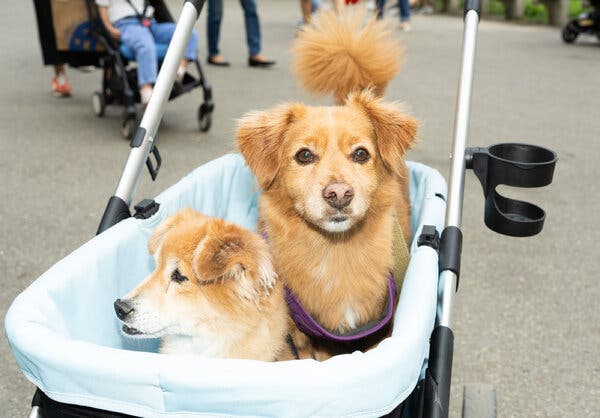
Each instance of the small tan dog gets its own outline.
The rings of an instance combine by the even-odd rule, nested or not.
[[[156,262],[156,269],[134,289],[114,304],[117,316],[123,323],[122,331],[127,335],[140,338],[162,337],[161,353],[193,354],[208,357],[252,359],[268,361],[292,359],[291,347],[287,345],[288,329],[288,317],[282,286],[274,272],[267,245],[258,235],[228,222],[203,215],[190,209],[184,209],[164,221],[152,234],[148,247]]]
[[[328,330],[343,333],[350,332],[382,316],[388,302],[388,276],[394,265],[393,253],[394,223],[410,212],[401,187],[403,156],[415,141],[416,123],[394,104],[386,104],[367,91],[356,95],[351,95],[344,106],[312,107],[291,103],[268,111],[249,114],[240,121],[237,137],[239,147],[263,190],[260,202],[261,227],[268,237],[276,271],[291,292],[318,323]],[[315,340],[310,341],[294,332],[294,339],[302,357],[327,358],[336,353],[348,351],[349,347],[342,344],[327,345]]]
[[[391,291],[390,274],[395,265],[393,250],[400,240],[405,249],[410,237],[410,205],[408,195],[408,172],[403,157],[416,140],[417,123],[396,103],[386,103],[380,98],[386,86],[400,68],[402,47],[383,23],[371,20],[364,26],[361,14],[337,16],[325,12],[314,24],[299,31],[294,48],[294,70],[305,87],[311,92],[334,93],[338,106],[312,107],[295,103],[283,105],[267,111],[249,113],[240,121],[237,134],[238,147],[255,175],[263,191],[260,203],[260,226],[268,238],[277,273],[288,289],[287,298],[295,325],[293,336],[301,356],[324,360],[332,355],[371,348],[391,331],[391,321],[380,331],[362,338],[364,328],[374,329],[371,324],[383,321],[393,310],[397,288]],[[351,340],[355,335],[361,335],[361,340]],[[403,277],[396,277],[396,284],[400,284]]]

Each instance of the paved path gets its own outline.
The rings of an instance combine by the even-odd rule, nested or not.
[[[481,23],[476,66],[470,144],[486,145],[505,140],[519,140],[547,146],[560,153],[554,184],[546,189],[525,192],[509,190],[511,196],[525,196],[548,209],[547,226],[538,238],[512,239],[493,234],[483,226],[481,189],[473,175],[468,176],[465,192],[463,270],[456,306],[452,414],[459,417],[462,385],[467,382],[491,383],[497,387],[500,417],[600,417],[600,301],[598,234],[595,223],[600,201],[598,158],[600,87],[600,46],[594,38],[569,46],[561,44],[558,29],[488,22]],[[70,72],[75,93],[71,99],[59,100],[49,94],[50,69],[43,69],[36,34],[32,2],[18,1],[0,15],[0,57],[0,181],[3,199],[0,209],[0,275],[3,285],[0,297],[2,317],[13,298],[41,273],[93,235],[107,199],[113,191],[129,149],[118,133],[119,109],[110,109],[104,120],[94,117],[90,107],[90,94],[100,86],[100,73]],[[159,140],[165,165],[156,184],[144,177],[137,197],[152,197],[200,164],[233,149],[234,120],[249,110],[267,107],[286,100],[314,101],[301,91],[290,74],[288,50],[299,11],[296,1],[265,0],[261,2],[265,52],[280,62],[273,70],[247,69],[239,5],[228,0],[221,48],[234,65],[228,69],[206,69],[214,87],[217,106],[212,132],[203,135],[196,131],[195,111],[200,99],[199,91],[168,105]],[[415,17],[412,33],[399,34],[407,43],[407,62],[401,74],[390,86],[386,97],[405,101],[422,123],[421,142],[409,157],[433,166],[446,175],[452,133],[463,20],[453,17]],[[0,345],[0,417],[24,416],[34,388],[20,374],[4,338]],[[181,1],[171,3],[177,13]]]

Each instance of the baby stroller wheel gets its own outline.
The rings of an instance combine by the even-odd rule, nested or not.
[[[209,110],[208,106],[203,103],[198,110],[198,119],[199,127],[200,131],[205,132],[209,132],[212,122],[212,110]]]
[[[137,121],[135,117],[135,116],[128,115],[123,121],[121,127],[121,135],[122,135],[124,139],[131,139],[133,136],[136,130],[137,126]]]
[[[471,384],[464,386],[463,399],[462,418],[496,418],[496,393],[493,386],[484,384]]]
[[[92,95],[92,106],[94,113],[97,117],[103,117],[105,113],[106,103],[105,104],[105,99],[103,94],[99,92],[94,92]]]
[[[579,34],[578,30],[572,22],[569,22],[564,28],[562,32],[562,38],[565,43],[572,43],[575,41]]]

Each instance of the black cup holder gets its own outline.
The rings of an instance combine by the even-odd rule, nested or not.
[[[507,198],[501,195],[496,191],[496,187],[501,184],[516,187],[532,188],[546,186],[552,182],[557,156],[555,152],[538,146],[518,143],[503,143],[484,148],[467,148],[466,153],[466,167],[472,169],[482,184],[485,197],[485,224],[493,231],[507,235],[523,237],[535,235],[542,230],[545,218],[544,210],[537,206],[527,202]]]

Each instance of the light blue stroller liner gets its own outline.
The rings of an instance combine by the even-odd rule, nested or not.
[[[94,238],[55,265],[28,288],[14,301],[6,316],[6,333],[18,363],[26,377],[54,400],[147,417],[184,416],[332,416],[377,416],[389,412],[411,393],[420,375],[436,313],[438,274],[438,254],[428,246],[417,247],[415,239],[411,246],[411,257],[395,316],[393,335],[368,352],[337,356],[325,362],[306,360],[272,363],[258,361],[205,359],[189,356],[157,354],[158,340],[133,340],[122,335],[112,307],[113,301],[130,290],[154,268],[154,262],[147,250],[147,240],[157,225],[180,208],[191,207],[209,215],[220,217],[255,230],[259,189],[249,169],[240,155],[227,155],[200,167],[156,198],[160,205],[159,211],[147,220],[127,219]],[[423,225],[433,225],[441,231],[444,223],[446,183],[438,172],[421,164],[409,162],[413,237],[417,237]]]

